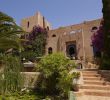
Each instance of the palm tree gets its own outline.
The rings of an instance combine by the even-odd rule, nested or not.
[[[19,49],[20,45],[20,38],[19,37],[21,33],[25,33],[24,32],[15,22],[13,18],[2,12],[0,12],[0,49],[7,50],[11,48]]]

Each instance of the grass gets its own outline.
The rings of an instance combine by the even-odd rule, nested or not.
[[[0,95],[0,100],[42,100],[43,98],[43,96],[37,93],[32,92],[26,93],[22,93],[18,92],[20,93],[14,92],[16,93],[9,93],[4,95]]]

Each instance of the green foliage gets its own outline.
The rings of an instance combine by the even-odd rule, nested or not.
[[[16,24],[13,18],[7,15],[2,12],[0,12],[0,49],[6,50],[12,48],[14,48],[19,49],[21,40],[20,40],[18,35],[22,33],[24,33],[24,31],[17,25]]]
[[[105,57],[102,61],[101,66],[100,65],[99,69],[104,70],[110,70],[110,59],[105,59]]]
[[[109,63],[110,59],[110,0],[102,0],[103,6],[102,12],[103,12],[104,26],[104,55],[103,60],[104,58],[103,65],[101,66],[105,66],[105,70],[106,68],[109,69],[110,69],[109,67],[110,65],[110,61]]]
[[[32,43],[32,48],[34,52],[35,52],[37,57],[40,57],[44,55],[45,53],[45,47],[46,41],[45,34],[41,33],[41,35],[40,33]]]
[[[17,57],[15,57],[11,55],[4,55],[3,59],[3,63],[4,67],[3,65],[3,71],[1,72],[0,79],[0,92],[3,93],[12,92],[20,90],[22,86],[22,83],[23,81],[21,76],[20,73],[22,67],[20,61],[21,60]]]
[[[36,55],[36,53],[32,51],[22,51],[21,53],[21,57],[22,59],[25,58],[25,61],[35,61]]]
[[[31,52],[32,55],[32,51],[34,55],[33,58],[36,59],[36,57],[42,57],[45,53],[46,40],[47,36],[47,30],[39,26],[34,26],[33,30],[26,36],[22,36],[25,37],[26,37],[27,41],[26,41],[21,45],[23,45],[25,49],[24,50],[25,53],[26,51],[25,56],[27,52],[27,55],[27,57],[29,53],[28,52]],[[25,57],[24,55],[23,59]],[[31,58],[31,55],[30,56]]]
[[[72,80],[72,75],[70,74],[69,73],[70,70],[75,68],[76,67],[74,62],[66,58],[63,54],[59,53],[54,53],[56,54],[51,54],[43,57],[39,63],[39,70],[43,73],[44,77],[42,84],[42,86],[46,91],[46,92],[50,94],[54,94],[55,96],[55,93],[66,94],[67,96],[69,89],[70,91],[70,88]]]
[[[42,100],[43,96],[39,94],[37,94],[33,92],[27,92],[29,93],[25,92],[26,93],[20,92],[15,92],[13,93],[8,93],[4,95],[0,95],[0,100]]]
[[[53,72],[62,72],[64,70],[68,70],[68,69],[70,66],[69,64],[71,63],[72,64],[72,62],[68,59],[61,53],[53,53],[55,54],[51,54],[43,57],[39,63],[39,69],[44,73],[45,77],[48,77],[52,75],[53,74],[55,73]],[[73,65],[73,66],[70,67],[76,68],[75,67],[75,65],[73,61]]]

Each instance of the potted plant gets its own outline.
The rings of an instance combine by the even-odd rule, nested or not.
[[[74,72],[72,73],[73,77],[72,86],[72,90],[76,92],[79,91],[79,87],[78,82],[80,76],[80,72]]]

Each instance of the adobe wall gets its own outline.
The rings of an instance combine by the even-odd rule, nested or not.
[[[44,16],[41,15],[40,12],[38,12],[33,16],[31,16],[27,18],[22,19],[21,23],[21,27],[27,32],[33,31],[32,30],[34,26],[38,26],[38,25],[44,28],[50,27],[48,28],[51,29],[51,25],[50,24],[44,17]]]
[[[98,19],[100,20],[87,21],[83,23],[69,26],[65,27],[61,27],[57,29],[53,30],[50,30],[48,33],[47,43],[46,48],[46,54],[48,54],[48,48],[51,47],[52,47],[54,53],[55,52],[63,52],[66,56],[66,43],[69,42],[74,42],[74,41],[76,42],[77,56],[78,58],[83,57],[84,57],[85,54],[85,58],[92,58],[93,56],[93,48],[91,46],[91,36],[93,33],[91,31],[92,27],[96,27],[94,26],[98,27],[100,25],[100,21],[102,20]],[[56,37],[53,37],[53,35],[56,35]]]
[[[97,19],[99,20],[88,21],[83,23],[83,27],[84,41],[84,46],[86,59],[92,58],[93,56],[93,47],[91,45],[91,37],[93,33],[91,31],[92,28],[95,27],[99,27],[101,20],[102,19]]]

